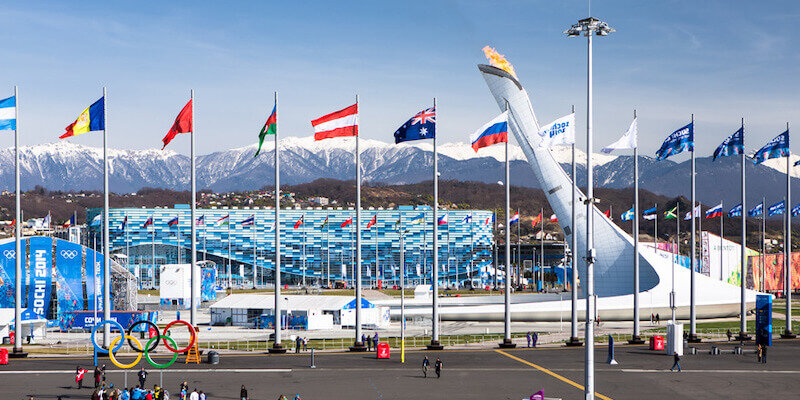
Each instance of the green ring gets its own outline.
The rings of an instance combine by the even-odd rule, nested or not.
[[[163,338],[172,342],[172,346],[175,347],[176,345],[175,341],[171,337],[162,335],[158,335],[150,338],[145,347],[144,355],[151,366],[160,369],[168,368],[174,364],[178,357],[178,353],[173,353],[173,357],[168,363],[164,364],[159,364],[152,360],[148,351],[152,341],[157,341]]]

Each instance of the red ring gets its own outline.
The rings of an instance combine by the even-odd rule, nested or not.
[[[180,320],[176,320],[168,324],[167,324],[163,331],[165,337],[168,331],[173,325],[177,324],[181,324],[186,325],[189,330],[191,334],[191,339],[189,344],[186,348],[179,350],[172,348],[167,342],[166,338],[162,339],[164,344],[167,349],[175,353],[182,353],[186,352],[194,346],[197,339],[197,333],[193,326],[186,321]]]

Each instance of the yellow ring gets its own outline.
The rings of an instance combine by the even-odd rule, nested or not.
[[[137,365],[140,361],[142,357],[142,353],[138,353],[137,358],[132,363],[128,364],[122,364],[117,361],[114,355],[113,351],[109,351],[108,354],[110,359],[113,364],[119,368],[124,369],[128,369],[132,368]],[[132,340],[137,344],[138,348],[141,348],[141,343],[136,338],[126,334],[123,339]],[[116,343],[123,338],[122,336],[114,338],[110,344],[109,348],[113,349]]]

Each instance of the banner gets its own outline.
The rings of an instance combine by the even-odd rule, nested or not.
[[[102,294],[103,270],[104,259],[102,254],[86,247],[86,287],[88,303],[88,310],[92,311],[96,310],[100,313],[103,309]]]
[[[84,310],[83,288],[82,277],[82,245],[62,240],[56,240],[56,270],[57,308],[57,315],[59,323],[63,330],[72,326],[71,312],[76,311]]]
[[[11,241],[0,245],[0,273],[0,308],[14,308],[15,288],[15,242]],[[24,276],[24,264],[23,266],[23,278]],[[22,247],[24,251],[24,241]]]
[[[202,268],[201,291],[201,301],[214,301],[216,298],[216,294],[215,287],[217,276],[217,271],[216,267],[208,267]]]
[[[763,256],[764,261],[762,265],[762,256],[750,256],[748,264],[749,268],[747,282],[749,287],[752,284],[759,285],[763,284],[764,290],[770,292],[783,291],[784,287],[784,256],[782,252],[777,254],[768,254]],[[791,253],[792,280],[791,285],[792,290],[800,289],[800,252]],[[758,289],[757,285],[753,287]]]
[[[51,301],[52,273],[52,238],[46,237],[33,237],[29,239],[30,243],[30,261],[29,278],[28,301],[28,309],[38,318],[47,319]]]

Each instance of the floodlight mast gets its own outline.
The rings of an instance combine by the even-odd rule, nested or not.
[[[596,200],[593,196],[593,167],[592,163],[593,143],[593,121],[592,54],[592,35],[606,36],[616,31],[605,22],[592,17],[580,20],[563,33],[569,37],[585,36],[587,40],[587,120],[586,124],[587,130],[587,190],[585,203],[587,207],[586,254],[586,283],[585,288],[586,296],[585,355],[585,378],[584,391],[586,400],[594,400],[594,339],[593,324],[595,320],[596,302],[594,291],[594,261],[596,252],[593,243],[593,224],[594,204]]]

